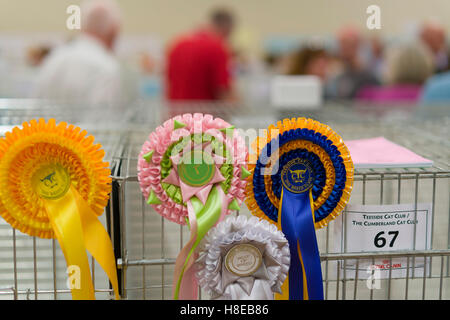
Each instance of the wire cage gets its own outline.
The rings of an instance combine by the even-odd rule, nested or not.
[[[171,299],[172,275],[176,256],[189,237],[189,229],[166,220],[155,212],[142,196],[137,178],[137,157],[142,145],[152,131],[164,121],[178,114],[200,112],[220,117],[244,130],[265,128],[283,118],[305,116],[328,124],[346,140],[382,136],[434,161],[433,167],[424,168],[356,169],[350,205],[406,205],[412,207],[413,215],[417,216],[425,203],[430,209],[430,224],[426,246],[416,246],[416,229],[412,230],[414,238],[407,249],[392,251],[352,251],[347,242],[348,230],[345,212],[325,228],[317,231],[318,243],[321,254],[325,299],[450,299],[450,233],[449,166],[450,152],[448,112],[440,113],[411,111],[392,120],[383,112],[368,112],[360,106],[339,104],[327,105],[318,111],[275,110],[268,106],[194,103],[188,104],[164,104],[158,101],[142,101],[136,105],[129,107],[127,115],[120,123],[109,126],[91,122],[88,129],[105,148],[112,173],[112,191],[109,203],[102,218],[110,233],[117,261],[121,297],[125,299]],[[65,284],[66,275],[64,259],[56,241],[32,238],[13,230],[0,219],[0,299],[69,299],[70,293]],[[1,130],[6,130],[22,121],[30,119],[30,115],[51,116],[56,112],[57,120],[72,121],[70,115],[41,106],[26,108],[29,104],[22,101],[19,107],[0,101]],[[92,269],[98,299],[111,299],[111,289],[101,269],[92,259]],[[393,267],[382,271],[382,277],[374,278],[375,271],[371,266],[384,265],[395,266],[399,260],[404,265],[401,273]],[[235,214],[250,215],[248,209],[244,206]],[[204,292],[199,298],[209,298]]]
[[[414,242],[407,251],[351,252],[343,245],[338,249],[335,244],[338,238],[345,239],[347,234],[345,214],[317,232],[323,270],[325,299],[450,299],[449,283],[450,254],[449,245],[449,185],[450,171],[448,165],[450,153],[447,128],[448,118],[442,117],[430,120],[412,115],[390,123],[383,120],[385,116],[358,114],[353,106],[330,105],[319,111],[275,111],[266,105],[259,107],[197,104],[163,106],[142,103],[138,122],[123,140],[125,144],[117,158],[117,168],[113,176],[119,203],[118,212],[114,212],[116,243],[120,248],[118,255],[122,297],[130,299],[170,299],[173,267],[176,256],[190,235],[187,227],[177,225],[156,214],[141,195],[137,178],[137,156],[149,133],[165,120],[177,114],[188,112],[204,112],[223,118],[236,126],[245,130],[253,128],[264,128],[284,117],[303,116],[310,117],[328,124],[346,140],[381,136],[413,150],[417,153],[434,161],[434,166],[426,168],[369,169],[357,170],[350,205],[388,205],[392,204],[411,205],[416,216],[423,202],[431,206],[431,217],[430,239],[422,251]],[[367,275],[366,266],[375,266],[381,264],[393,266],[384,272],[377,286],[372,286],[373,273]],[[404,272],[399,275],[393,265],[402,260]],[[248,209],[244,207],[238,214],[249,215]]]

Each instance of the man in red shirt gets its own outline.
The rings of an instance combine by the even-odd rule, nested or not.
[[[201,101],[222,100],[231,100],[232,96],[230,64],[230,54],[227,45],[227,41],[233,29],[234,21],[232,14],[228,11],[224,9],[219,9],[212,13],[209,26],[178,38],[169,48],[168,53],[166,76],[167,98],[172,101],[191,100]]]

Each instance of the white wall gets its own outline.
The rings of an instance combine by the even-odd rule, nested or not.
[[[182,31],[195,26],[204,19],[209,9],[217,4],[225,4],[236,11],[240,21],[240,39],[253,49],[257,48],[262,38],[275,34],[333,34],[340,25],[350,23],[365,28],[367,15],[366,8],[371,4],[380,5],[382,12],[382,34],[395,34],[403,31],[406,25],[429,18],[437,18],[450,30],[450,0],[282,0],[125,0],[117,0],[124,12],[124,33],[150,33],[160,35],[164,41]],[[66,8],[71,4],[80,4],[79,0],[0,0],[0,32],[65,32]]]

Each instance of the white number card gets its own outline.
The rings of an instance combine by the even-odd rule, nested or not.
[[[421,203],[416,206],[412,204],[386,205],[348,205],[346,211],[336,219],[333,230],[337,252],[349,252],[353,253],[362,252],[394,251],[411,250],[427,250],[431,248],[431,236],[432,207],[431,203]],[[380,273],[381,278],[389,277],[389,271],[392,278],[405,277],[408,265],[407,258],[393,258],[391,262],[390,259],[360,260],[359,264],[358,277],[363,278],[365,274],[371,275],[367,270],[376,268]],[[416,258],[409,261],[409,275],[423,276],[424,258]],[[347,275],[351,276],[351,272],[355,273],[356,261],[348,261],[346,265]]]

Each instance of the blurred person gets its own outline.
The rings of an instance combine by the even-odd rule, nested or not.
[[[361,43],[362,41],[359,31],[353,27],[345,27],[339,31],[337,36],[338,46],[338,54],[337,58],[340,63],[340,68],[337,68],[337,75],[331,76],[325,87],[325,93],[327,98],[336,99],[352,99],[361,88],[366,86],[379,84],[379,82],[374,74],[369,71],[362,63],[359,56]]]
[[[281,59],[281,56],[282,55],[269,52],[267,52],[263,54],[263,61],[266,67],[270,70],[276,70],[279,63],[280,63]]]
[[[190,100],[205,101],[212,101],[216,100],[229,101],[234,101],[236,98],[233,91],[232,84],[232,76],[230,68],[230,64],[232,51],[228,48],[228,41],[233,31],[234,27],[235,19],[231,11],[221,8],[213,11],[208,25],[178,38],[174,42],[169,48],[167,56],[166,84],[167,88],[167,98],[172,101]]]
[[[51,51],[51,47],[46,45],[38,45],[34,46],[31,46],[27,48],[26,55],[26,59],[28,64],[32,67],[36,67],[40,66],[45,59],[50,53]]]
[[[433,76],[426,82],[422,94],[421,99],[421,103],[427,105],[431,105],[435,104],[439,105],[444,104],[450,104],[450,71],[440,73]]]
[[[295,52],[288,57],[285,74],[290,75],[313,75],[319,77],[323,82],[325,79],[327,74],[328,60],[328,56],[325,50],[318,48],[313,48],[305,47]]]
[[[140,70],[145,74],[154,74],[156,70],[156,66],[157,64],[155,60],[152,55],[148,52],[140,52],[139,55],[139,62]]]
[[[446,71],[450,69],[450,60],[449,53],[446,42],[446,36],[444,27],[437,22],[425,22],[422,26],[420,33],[420,38],[422,41],[428,48],[433,56],[434,68],[434,72],[437,73]]]
[[[373,36],[368,39],[368,70],[381,82],[383,79],[383,75],[385,71],[385,64],[384,49],[385,51],[383,40],[378,36]]]
[[[361,62],[359,58],[359,51],[362,41],[360,33],[356,28],[350,26],[341,29],[338,33],[337,37],[339,49],[339,56],[345,64],[346,64],[350,67],[357,69],[361,67],[360,64]]]
[[[90,0],[81,4],[81,33],[68,43],[54,50],[44,62],[38,77],[34,95],[38,98],[57,100],[67,102],[77,102],[92,106],[115,106],[119,104],[122,98],[121,89],[121,76],[120,65],[113,53],[113,48],[121,27],[121,20],[120,9],[114,0]]]
[[[403,84],[420,86],[431,76],[433,69],[433,65],[432,60],[425,48],[418,44],[407,44],[395,49],[389,54],[387,59],[388,67],[386,71],[386,80],[388,84],[393,85]]]
[[[379,103],[400,102],[409,104],[417,102],[420,96],[423,84],[433,74],[433,66],[432,59],[427,50],[421,44],[406,44],[392,49],[387,55],[387,67],[385,73],[385,86],[366,87],[360,90],[356,97],[360,101]]]

